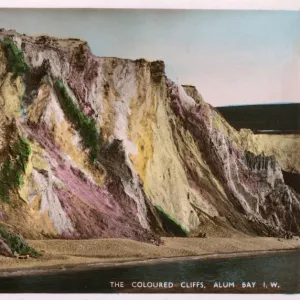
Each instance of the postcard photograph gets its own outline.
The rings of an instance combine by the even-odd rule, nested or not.
[[[300,43],[300,11],[242,10],[41,9],[2,9],[0,14],[0,293],[141,293],[294,294],[300,292]]]

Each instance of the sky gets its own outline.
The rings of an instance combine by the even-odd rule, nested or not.
[[[205,101],[215,106],[294,102],[300,103],[300,11],[232,11],[178,10],[31,10],[8,10],[0,9],[0,28],[13,29],[21,33],[32,35],[46,34],[59,37],[74,37],[86,40],[89,44],[94,54],[98,56],[111,56],[134,59],[143,58],[150,60],[165,60],[167,77],[178,83],[195,85]]]

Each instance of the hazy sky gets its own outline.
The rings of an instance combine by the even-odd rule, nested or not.
[[[94,54],[100,56],[112,56],[136,59],[142,57],[151,60],[161,59],[165,61],[167,74],[172,79],[182,84],[190,84],[195,85],[206,101],[215,106],[238,104],[286,102],[300,102],[300,12],[284,11],[156,11],[125,10],[121,11],[100,10],[0,10],[0,28],[14,29],[19,32],[33,35],[46,34],[61,37],[75,37],[87,40]]]

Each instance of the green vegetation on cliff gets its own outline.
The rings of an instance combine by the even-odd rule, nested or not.
[[[16,189],[22,185],[22,177],[24,173],[25,175],[26,168],[31,150],[29,143],[22,137],[18,136],[18,140],[10,146],[10,157],[4,162],[0,171],[0,199],[4,202],[9,203],[9,194],[10,190]]]
[[[41,255],[39,252],[32,248],[18,235],[8,231],[2,226],[0,226],[0,236],[7,245],[11,250],[13,254],[26,255],[33,256],[31,257],[36,257]]]
[[[173,229],[169,228],[165,228],[168,232],[169,230],[167,229],[169,229],[173,232],[174,232],[176,236],[177,236],[176,232],[181,233],[178,235],[182,236],[181,235],[187,236],[188,235],[188,231],[174,218],[169,215],[169,214],[165,212],[161,206],[157,205],[156,206],[157,210],[164,216],[169,220],[169,224],[165,224],[165,226],[170,227],[174,227]],[[176,230],[176,227],[178,229],[180,230]],[[163,218],[162,219],[163,221]]]
[[[13,78],[17,78],[17,77],[22,75],[30,70],[30,69],[25,60],[24,56],[23,51],[18,49],[18,48],[10,38],[4,38],[1,44],[5,47],[4,48],[8,62],[8,71],[12,73],[13,73]]]
[[[77,105],[72,99],[69,95],[66,88],[61,80],[56,80],[55,85],[60,94],[59,100],[61,104],[63,110],[68,119],[75,125],[76,130],[78,130],[81,136],[83,143],[86,148],[90,149],[90,156],[92,161],[96,161],[95,160],[100,149],[100,139],[98,131],[94,119],[89,118],[79,109]]]

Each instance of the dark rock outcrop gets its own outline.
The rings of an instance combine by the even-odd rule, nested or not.
[[[153,61],[152,63],[151,61],[150,68],[151,76],[154,82],[159,83],[161,82],[161,80],[165,75],[165,65],[163,61]]]

